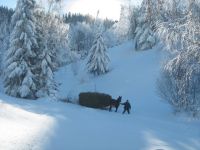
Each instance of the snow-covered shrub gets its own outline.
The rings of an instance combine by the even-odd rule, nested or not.
[[[115,46],[119,44],[118,40],[113,28],[115,27],[113,27],[109,29],[104,32],[103,35],[102,35],[106,46],[109,48]]]

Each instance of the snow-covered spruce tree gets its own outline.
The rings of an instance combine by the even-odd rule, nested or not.
[[[37,33],[36,34],[36,38],[38,43],[38,47],[36,47],[37,51],[36,51],[38,58],[36,63],[35,61],[34,71],[36,74],[37,88],[38,92],[36,93],[38,98],[39,97],[45,96],[49,96],[52,98],[56,99],[57,88],[56,85],[54,78],[53,67],[53,63],[51,57],[51,52],[47,47],[47,39],[46,37],[48,33],[47,31],[45,19],[45,13],[43,9],[38,6],[35,12],[36,19],[37,21],[36,25],[36,29]]]
[[[65,23],[64,22],[64,18],[60,16],[62,16],[63,4],[64,1],[62,0],[47,0],[43,1],[39,1],[40,6],[45,9],[45,15],[43,22],[45,22],[46,36],[45,36],[47,43],[47,49],[52,52],[50,56],[52,61],[53,71],[57,70],[58,68],[59,67],[64,65],[67,64],[68,60],[66,58],[68,52],[67,50],[68,46],[67,40],[67,36],[69,28],[69,25]]]
[[[36,87],[35,77],[34,73],[32,69],[35,64],[34,64],[37,59],[37,56],[33,48],[33,47],[37,47],[37,43],[35,33],[36,33],[35,28],[35,18],[33,14],[34,13],[35,5],[35,1],[33,0],[18,0],[18,2],[17,7],[12,19],[12,23],[14,26],[14,28],[11,34],[10,40],[10,44],[9,48],[6,53],[5,72],[5,76],[4,83],[5,91],[7,94],[15,97],[28,98],[34,99],[36,97],[35,94],[37,90]]]
[[[91,25],[84,22],[82,23],[78,22],[77,24],[71,24],[70,27],[68,35],[68,44],[69,50],[74,52],[80,55],[81,55],[82,58],[84,58],[88,55],[88,51],[91,47],[92,46],[94,37],[95,37],[93,31],[93,27]]]
[[[53,71],[54,71],[60,66],[64,63],[62,57],[64,51],[66,51],[67,47],[67,41],[68,25],[64,24],[62,20],[57,16],[53,14],[49,13],[48,12],[45,16],[44,20],[45,24],[45,28],[46,32],[45,37],[47,41],[47,48],[50,52],[51,50],[51,58],[53,67]]]
[[[134,10],[132,6],[129,4],[123,4],[125,5],[121,5],[120,17],[119,21],[115,24],[115,28],[114,30],[116,38],[117,36],[118,42],[119,43],[121,43],[132,38],[134,33],[135,28],[134,25],[135,21],[134,23],[134,17],[133,19],[134,14],[133,10]]]
[[[95,40],[91,49],[90,48],[89,59],[87,63],[87,68],[89,72],[95,75],[99,75],[104,74],[107,72],[108,72],[108,68],[109,58],[107,54],[106,53],[106,47],[105,45],[102,37],[101,34],[97,34],[97,36]]]
[[[0,10],[1,17],[0,20],[0,34],[1,32],[0,37],[0,70],[1,70],[0,74],[4,73],[3,72],[3,68],[4,56],[5,52],[8,48],[9,44],[10,30],[11,32],[10,26],[11,18],[14,12],[12,9],[7,9],[9,8],[3,7],[1,5]]]
[[[173,53],[173,57],[167,61],[163,69],[163,74],[158,83],[161,96],[166,100],[172,105],[176,112],[179,111],[185,111],[191,113],[195,115],[200,112],[200,48],[199,50],[200,45],[199,40],[200,42],[200,18],[199,16],[200,10],[197,3],[193,0],[190,1],[189,10],[185,17],[178,18],[175,20],[173,19],[174,22],[161,23],[159,27],[159,32],[162,38],[171,50],[170,52]]]
[[[144,50],[151,49],[156,43],[156,38],[153,31],[154,29],[154,24],[156,21],[156,17],[155,12],[156,8],[154,6],[155,4],[153,0],[143,0],[142,5],[139,16],[137,20],[137,27],[135,31],[135,49],[138,50]]]

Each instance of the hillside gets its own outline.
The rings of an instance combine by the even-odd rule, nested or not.
[[[35,101],[27,101],[16,99],[0,94],[0,148],[6,150],[56,150],[63,150],[67,149],[72,150],[163,150],[199,150],[200,132],[199,128],[200,122],[197,120],[191,120],[186,117],[173,115],[169,105],[160,99],[156,92],[156,80],[159,75],[161,60],[163,56],[158,47],[152,50],[141,52],[135,52],[131,41],[109,50],[110,62],[110,73],[99,77],[90,76],[85,70],[85,62],[79,62],[76,66],[77,75],[71,70],[71,66],[61,68],[56,74],[56,79],[59,84],[59,98],[62,99],[68,97],[77,100],[79,92],[88,91],[95,91],[109,93],[114,99],[121,95],[123,101],[128,99],[131,103],[133,108],[130,115],[126,114],[122,115],[122,106],[119,110],[118,113],[95,109],[88,108],[77,105],[53,101],[49,99],[42,99]]]

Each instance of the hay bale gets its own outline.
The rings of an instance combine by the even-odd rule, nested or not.
[[[110,102],[112,98],[110,95],[102,93],[92,92],[86,92],[84,93],[80,93],[79,96],[79,104],[83,106],[94,108],[103,108],[109,106]]]

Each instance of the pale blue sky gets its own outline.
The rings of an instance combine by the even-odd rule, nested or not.
[[[120,5],[125,2],[127,2],[130,0],[64,0],[64,2],[63,7],[65,11],[70,11],[74,13],[90,14],[94,16],[95,16],[98,10],[100,10],[100,12],[99,16],[103,18],[106,18],[119,19],[120,11]],[[15,8],[17,0],[0,0],[0,5],[2,5],[6,6],[10,8]],[[139,5],[142,0],[131,0],[133,4]],[[44,1],[43,4],[45,4],[45,1],[46,0],[41,0]]]
[[[6,6],[10,8],[15,8],[16,2],[18,0],[0,0],[0,5]]]

